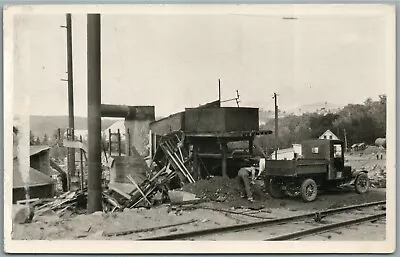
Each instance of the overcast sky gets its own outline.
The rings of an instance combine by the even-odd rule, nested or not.
[[[234,98],[237,88],[240,94],[241,105],[273,109],[272,93],[278,92],[280,109],[287,110],[315,102],[327,102],[342,105],[350,103],[361,103],[368,97],[376,98],[385,91],[388,50],[387,20],[382,14],[366,15],[296,15],[297,19],[281,19],[285,16],[235,14],[226,15],[102,15],[102,102],[113,104],[142,105],[156,105],[156,116],[162,116],[218,99],[218,77],[222,82],[222,99]],[[67,115],[67,83],[60,80],[66,78],[66,29],[59,27],[65,24],[65,16],[61,14],[31,14],[14,16],[14,87],[29,87],[31,115]],[[87,116],[86,71],[86,15],[73,14],[73,47],[75,116]]]

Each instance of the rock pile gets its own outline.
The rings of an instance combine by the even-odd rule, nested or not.
[[[386,188],[386,168],[375,165],[373,169],[369,171],[370,175],[370,179],[372,187],[382,188]]]
[[[241,191],[240,186],[237,180],[233,179],[226,178],[220,177],[213,177],[207,180],[200,180],[195,183],[191,184],[185,184],[182,189],[187,192],[193,193],[198,197],[203,199],[207,199],[215,201],[222,201],[220,202],[229,201],[234,201],[241,198]]]

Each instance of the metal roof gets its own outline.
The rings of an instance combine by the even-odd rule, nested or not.
[[[37,154],[43,151],[49,150],[50,148],[49,146],[45,145],[32,145],[34,146],[30,146],[30,156],[36,155]]]
[[[50,148],[50,147],[46,145],[33,145],[35,146],[30,146],[30,156],[36,155],[37,154],[43,151],[51,149]],[[18,148],[16,144],[14,144],[13,147],[13,159],[19,158],[18,157]]]

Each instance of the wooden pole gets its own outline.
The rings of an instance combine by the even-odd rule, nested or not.
[[[118,155],[121,156],[121,140],[120,129],[117,130],[118,140]]]
[[[69,122],[70,136],[69,140],[75,141],[74,132],[74,105],[73,82],[73,68],[72,45],[72,27],[71,14],[66,14],[66,18],[67,40],[67,67],[68,73],[67,71],[68,77],[68,100]],[[68,170],[71,177],[74,177],[76,168],[75,163],[75,148],[68,148]]]
[[[201,175],[199,171],[200,171],[199,166],[199,161],[198,150],[196,145],[193,145],[193,153],[192,151],[193,157],[193,172],[195,175],[197,180],[201,179]]]
[[[227,177],[227,146],[226,142],[222,142],[221,145],[222,146],[221,149],[222,156],[221,160],[222,174],[223,177]]]
[[[219,104],[221,104],[221,82],[219,78],[218,80],[218,94]]]
[[[112,136],[111,129],[109,129],[109,154],[111,158],[112,150]]]
[[[80,149],[80,171],[81,169],[80,176],[81,190],[84,190],[84,174],[83,157],[83,151],[84,150]],[[80,140],[81,144],[83,142],[82,137],[83,136],[80,136]]]
[[[132,155],[131,154],[131,142],[130,131],[131,130],[127,129],[128,144],[128,156]]]
[[[249,154],[252,155],[253,153],[253,149],[254,145],[253,144],[254,140],[254,136],[252,136],[249,140]]]
[[[277,160],[278,143],[278,111],[279,111],[277,103],[277,95],[278,94],[274,93],[274,97],[273,97],[275,101],[275,160]]]

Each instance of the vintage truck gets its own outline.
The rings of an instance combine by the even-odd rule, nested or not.
[[[300,195],[304,201],[309,202],[316,200],[318,189],[327,190],[346,185],[354,185],[356,192],[362,194],[367,192],[370,184],[367,171],[352,171],[351,166],[345,166],[344,149],[344,143],[339,140],[330,140],[318,139],[316,140],[310,140],[306,141],[301,144],[302,156],[296,156],[291,160],[267,160],[265,165],[264,178],[265,184],[271,196],[275,198],[280,198],[285,195],[294,196]]]

